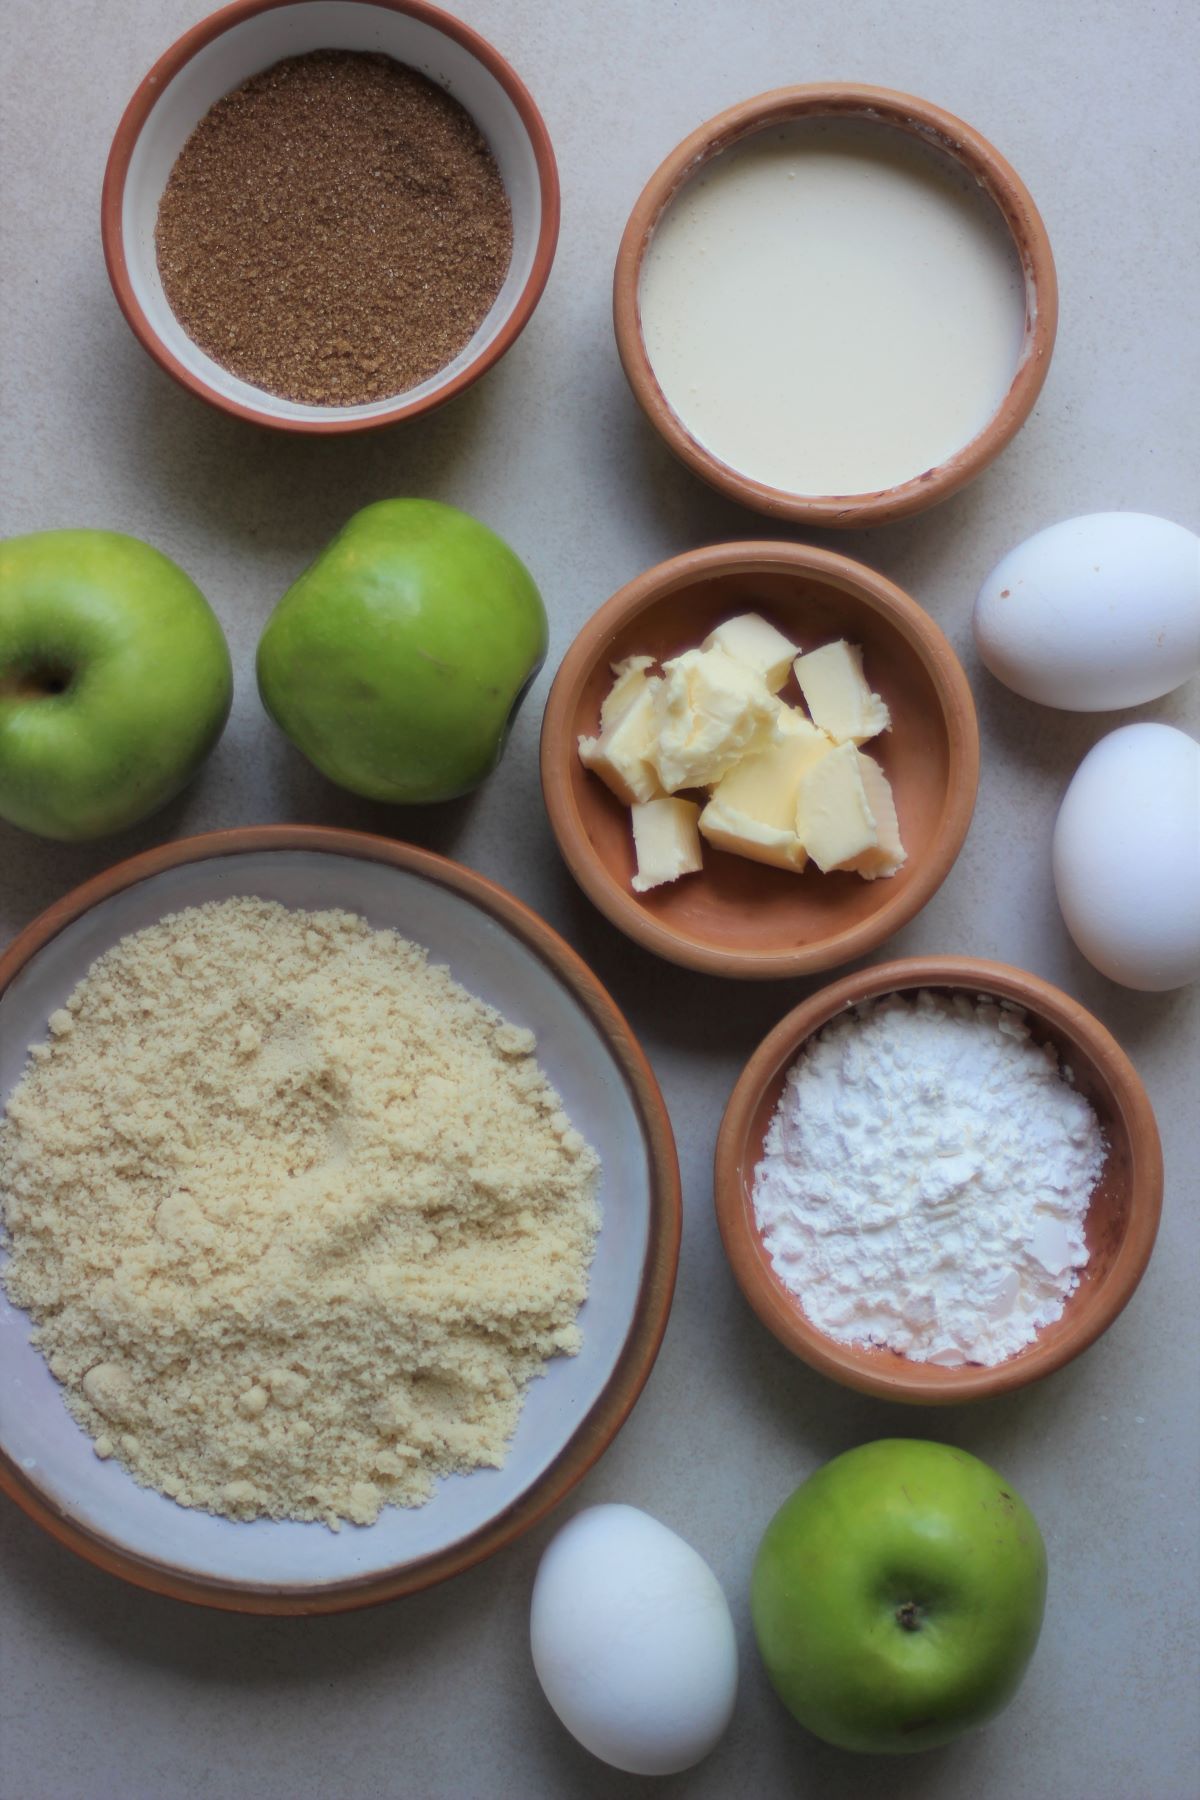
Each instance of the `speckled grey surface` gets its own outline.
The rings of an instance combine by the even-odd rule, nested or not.
[[[565,203],[561,248],[544,302],[522,342],[484,383],[427,423],[356,442],[286,442],[212,415],[157,372],[130,337],[107,288],[96,231],[101,168],[119,111],[155,55],[198,14],[197,0],[8,0],[3,145],[4,531],[93,523],[143,534],[186,566],[217,606],[233,645],[239,685],[232,725],[204,776],[170,811],[119,841],[80,849],[44,845],[0,828],[0,930],[6,938],[67,888],[121,856],[175,834],[271,819],[356,825],[433,845],[508,885],[564,931],[628,1009],[661,1078],[679,1136],[687,1219],[676,1303],[662,1355],[631,1422],[568,1506],[612,1498],[643,1506],[691,1539],[726,1583],[743,1643],[742,1691],[730,1735],[700,1770],[658,1785],[615,1776],[575,1748],[543,1704],[528,1661],[525,1608],[545,1528],[451,1586],[367,1615],[309,1622],[250,1621],[191,1610],[128,1589],[60,1551],[7,1503],[0,1507],[0,1795],[5,1800],[499,1800],[567,1796],[921,1796],[927,1800],[1193,1800],[1197,1792],[1197,1243],[1197,991],[1146,997],[1115,989],[1071,951],[1053,905],[1047,850],[1056,801],[1081,754],[1119,719],[1043,712],[995,687],[970,656],[969,609],[979,580],[1004,549],[1051,520],[1104,507],[1149,510],[1200,526],[1195,411],[1200,377],[1195,10],[1183,0],[1067,6],[1059,0],[885,0],[609,1],[473,0],[469,17],[512,57],[543,108],[560,156]],[[936,513],[875,534],[823,539],[879,566],[925,602],[964,656],[978,697],[985,747],[979,812],[961,859],[941,894],[887,951],[958,950],[1008,959],[1058,981],[1096,1011],[1132,1053],[1160,1115],[1169,1177],[1163,1229],[1150,1274],[1122,1320],[1083,1360],[1036,1390],[976,1410],[921,1414],[850,1396],[794,1364],[748,1313],[728,1276],[711,1216],[709,1167],[718,1116],[739,1066],[763,1033],[808,987],[719,985],[652,962],[614,933],[576,893],[549,839],[536,780],[537,725],[551,670],[586,613],[647,563],[698,542],[768,532],[678,469],[642,424],[617,367],[608,319],[608,272],[627,210],[655,162],[693,125],[727,103],[770,86],[825,75],[917,90],[971,120],[1010,157],[1035,194],[1053,239],[1063,291],[1059,347],[1036,415],[996,467]],[[950,1750],[894,1765],[828,1751],[793,1726],[764,1683],[749,1637],[745,1586],[758,1535],[775,1506],[820,1460],[863,1439],[899,1432],[941,1435],[999,1464],[1037,1511],[1053,1568],[1047,1623],[1030,1679],[1000,1722]],[[552,617],[552,653],[497,776],[477,798],[431,813],[392,814],[342,796],[309,771],[266,722],[253,691],[252,648],[272,602],[338,524],[366,500],[407,492],[435,495],[477,512],[513,541],[541,582]],[[1133,713],[1199,729],[1199,684]]]

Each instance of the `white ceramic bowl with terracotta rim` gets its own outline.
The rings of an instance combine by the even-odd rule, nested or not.
[[[786,542],[748,541],[693,550],[646,570],[601,606],[570,645],[557,672],[544,712],[540,750],[543,796],[558,847],[580,887],[611,922],[646,950],[704,974],[745,979],[792,978],[820,972],[874,950],[925,906],[947,876],[962,846],[973,812],[979,774],[979,736],[972,694],[961,664],[941,630],[915,600],[879,573],[837,553]],[[757,610],[805,650],[842,637],[863,647],[865,674],[892,710],[892,729],[865,746],[881,763],[892,785],[908,861],[894,877],[869,882],[850,872],[822,873],[811,865],[799,876],[703,846],[703,871],[639,896],[630,886],[635,867],[629,811],[578,758],[578,737],[595,734],[614,662],[640,652],[661,660],[698,645],[715,625],[737,613]],[[800,703],[790,686],[782,697]]]
[[[66,1410],[54,1379],[29,1340],[29,1320],[0,1294],[0,1487],[60,1542],[95,1564],[155,1592],[228,1610],[280,1614],[333,1613],[397,1597],[451,1576],[494,1553],[542,1518],[590,1468],[623,1425],[653,1365],[669,1313],[682,1224],[679,1173],[669,1118],[649,1065],[612,999],[569,946],[527,907],[488,880],[442,857],[385,839],[328,829],[278,826],[215,833],[162,846],[110,869],[60,900],[23,932],[0,959],[0,1105],[21,1077],[28,1045],[44,1040],[48,1015],[62,1005],[94,960],[119,939],[182,907],[248,893],[301,909],[344,908],[413,938],[470,991],[538,1034],[538,1056],[572,1119],[600,1154],[602,1225],[580,1322],[584,1342],[577,1357],[555,1359],[529,1388],[504,1467],[444,1478],[424,1508],[385,1508],[374,1526],[331,1532],[323,1524],[268,1520],[237,1522],[185,1508],[135,1483],[115,1461],[101,1462]]]
[[[310,434],[348,433],[387,426],[438,407],[475,381],[505,353],[526,325],[545,287],[556,247],[560,206],[556,163],[546,126],[528,90],[502,55],[470,26],[423,0],[236,0],[191,28],[158,60],[137,89],[116,130],[104,178],[101,212],[102,245],[116,299],[136,336],[155,361],[190,392],[233,416],[279,429]],[[501,292],[469,342],[442,370],[406,392],[359,406],[322,406],[282,399],[231,374],[193,343],[170,310],[158,272],[154,236],[160,197],[184,141],[214,103],[254,74],[282,59],[320,48],[381,52],[427,76],[454,97],[474,119],[498,162],[513,213],[513,255]]]
[[[667,156],[646,184],[631,213],[618,252],[614,280],[614,326],[619,355],[637,401],[672,451],[700,477],[745,506],[804,526],[856,528],[884,524],[916,513],[951,495],[976,477],[1004,448],[1029,416],[1046,377],[1057,328],[1057,279],[1047,232],[1028,190],[1003,156],[969,124],[926,100],[889,89],[844,82],[826,82],[779,88],[732,106],[698,127]],[[861,494],[798,494],[770,486],[729,466],[696,439],[677,416],[659,385],[642,336],[638,297],[642,263],[659,220],[679,191],[704,163],[751,134],[801,118],[871,121],[918,137],[958,162],[994,201],[1011,235],[1024,276],[1026,315],[1023,345],[1013,381],[998,411],[975,437],[944,462],[897,486]]]
[[[721,1235],[735,1279],[760,1319],[792,1353],[838,1383],[881,1398],[924,1405],[954,1405],[1014,1391],[1058,1370],[1085,1350],[1114,1322],[1131,1297],[1147,1266],[1158,1228],[1163,1193],[1163,1160],[1155,1116],[1143,1084],[1128,1057],[1105,1027],[1077,1001],[1034,974],[998,963],[958,955],[902,959],[861,970],[819,991],[787,1015],[755,1051],[733,1089],[720,1129],[715,1155],[714,1198]],[[1085,1230],[1090,1259],[1059,1320],[1041,1330],[1030,1345],[998,1365],[949,1367],[913,1361],[887,1349],[838,1342],[817,1329],[775,1272],[759,1232],[752,1201],[753,1176],[789,1070],[807,1041],[848,1009],[885,995],[923,989],[992,998],[1022,1007],[1038,1043],[1052,1044],[1079,1090],[1094,1107],[1106,1141],[1106,1162],[1089,1206]]]

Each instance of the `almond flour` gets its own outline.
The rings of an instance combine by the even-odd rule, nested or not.
[[[254,898],[186,909],[122,941],[100,959],[50,1023],[0,1124],[0,1199],[11,1257],[2,1277],[10,1298],[34,1317],[36,1342],[100,1457],[116,1456],[139,1483],[213,1514],[371,1523],[385,1504],[421,1505],[439,1475],[502,1465],[527,1384],[553,1356],[575,1353],[597,1223],[597,1158],[571,1124],[536,1062],[534,1038],[467,993],[412,943],[343,912],[300,913]]]

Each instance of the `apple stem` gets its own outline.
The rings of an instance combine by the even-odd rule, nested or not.
[[[920,1623],[917,1605],[912,1602],[905,1602],[897,1610],[896,1617],[902,1628],[908,1631],[916,1631],[920,1629]]]

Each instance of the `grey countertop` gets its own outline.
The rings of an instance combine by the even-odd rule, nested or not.
[[[1188,1],[870,0],[473,0],[461,9],[512,58],[544,111],[560,157],[564,204],[560,250],[544,301],[520,343],[483,383],[426,422],[357,441],[286,441],[220,417],[172,386],[135,344],[110,296],[97,240],[100,173],[120,110],[151,61],[200,12],[200,0],[8,0],[3,115],[4,531],[91,524],[141,534],[183,564],[217,606],[233,646],[238,687],[230,729],[199,781],[168,811],[117,842],[63,848],[0,827],[0,935],[6,938],[67,889],[116,859],[170,836],[269,819],[340,824],[411,838],[459,858],[511,888],[565,932],[629,1012],[663,1084],[679,1141],[687,1215],[675,1306],[660,1359],[628,1426],[554,1522],[585,1502],[619,1498],[651,1511],[694,1543],[726,1584],[743,1646],[741,1695],[729,1736],[698,1771],[658,1784],[617,1777],[573,1745],[544,1704],[529,1664],[526,1617],[532,1574],[553,1522],[448,1586],[370,1613],[320,1621],[251,1620],[192,1609],[136,1591],[73,1559],[6,1503],[0,1506],[0,1795],[7,1800],[318,1800],[667,1795],[973,1796],[978,1800],[1193,1800],[1197,1792],[1197,1539],[1197,990],[1153,997],[1120,990],[1092,971],[1067,942],[1052,896],[1048,843],[1057,800],[1082,753],[1120,719],[1045,712],[999,689],[973,659],[968,621],[977,584],[1003,550],[1052,520],[1095,509],[1143,509],[1200,526],[1196,426],[1200,347],[1195,86],[1200,19]],[[671,460],[641,420],[618,369],[609,324],[609,271],[626,214],[649,171],[682,134],[724,105],[776,84],[820,77],[856,78],[919,92],[971,120],[1013,161],[1042,208],[1058,260],[1063,302],[1058,348],[1037,412],[996,466],[940,510],[891,529],[822,539],[881,568],[925,603],[963,655],[979,704],[985,749],[978,815],[943,891],[885,952],[962,951],[1009,960],[1061,983],[1112,1028],[1143,1074],[1162,1125],[1169,1182],[1162,1231],[1147,1279],[1116,1327],[1075,1365],[1034,1389],[979,1408],[919,1413],[845,1393],[795,1363],[755,1321],[732,1284],[711,1215],[710,1164],[717,1121],[737,1070],[762,1035],[812,984],[722,985],[652,961],[614,932],[579,895],[556,855],[540,801],[535,758],[541,706],[557,660],[587,613],[638,570],[694,543],[772,532],[768,524],[714,496]],[[1052,1560],[1048,1617],[1032,1673],[1009,1711],[985,1731],[937,1754],[887,1764],[826,1750],[792,1724],[766,1685],[749,1636],[746,1581],[758,1536],[778,1502],[824,1458],[864,1440],[897,1432],[946,1437],[1001,1467],[1038,1513]],[[477,513],[513,542],[541,583],[552,619],[552,653],[495,778],[474,799],[430,812],[389,812],[342,795],[309,770],[268,723],[253,691],[252,651],[271,604],[342,520],[370,499],[433,494]],[[1134,713],[1198,730],[1199,683]]]

